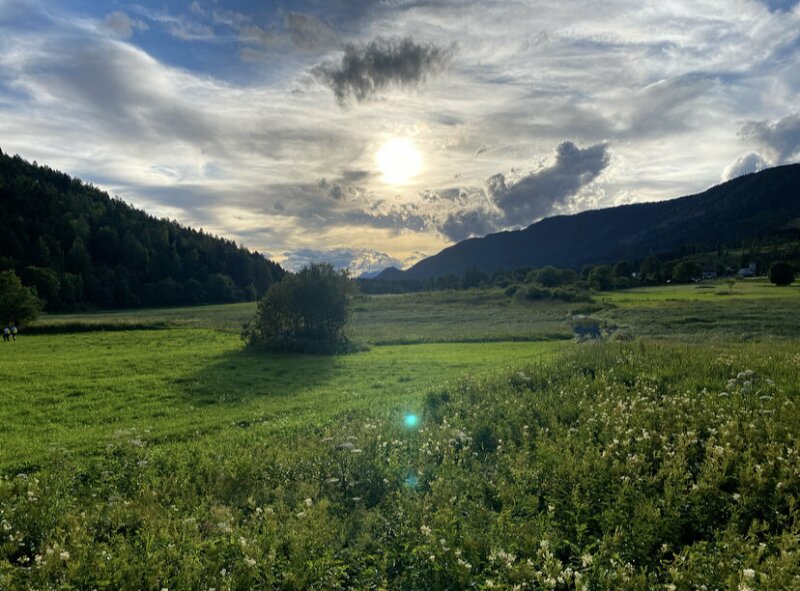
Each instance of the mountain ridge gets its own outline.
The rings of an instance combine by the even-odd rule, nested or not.
[[[780,231],[800,215],[800,164],[790,164],[739,177],[697,193],[668,200],[624,205],[544,218],[521,230],[508,230],[462,241],[418,262],[406,271],[386,270],[376,278],[390,280],[425,279],[450,273],[462,274],[473,266],[486,271],[550,265],[577,269],[586,264],[612,264],[620,260],[640,260],[651,254],[664,253],[690,245],[701,244],[714,248],[735,246],[745,240]]]

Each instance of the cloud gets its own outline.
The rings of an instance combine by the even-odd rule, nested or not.
[[[800,155],[800,113],[786,116],[775,122],[764,121],[756,122],[750,122],[744,125],[740,134],[746,139],[754,140],[770,153],[773,161],[777,164],[785,163]]]
[[[721,176],[721,181],[727,181],[738,177],[744,175],[760,171],[770,166],[770,163],[763,158],[760,154],[754,153],[750,153],[742,156],[725,168]]]
[[[289,12],[286,17],[286,25],[289,32],[290,38],[294,45],[300,49],[311,51],[337,48],[341,45],[333,29],[319,19],[311,15],[298,12]]]
[[[132,36],[134,29],[141,30],[146,30],[148,27],[143,21],[131,18],[125,13],[118,10],[107,15],[104,24],[105,28],[113,32],[118,36],[122,38],[128,38]]]
[[[303,248],[283,253],[282,265],[292,271],[297,271],[312,263],[331,263],[337,270],[347,269],[354,278],[366,273],[375,273],[391,266],[401,268],[408,262],[376,250],[364,248],[344,248],[325,249]]]
[[[451,240],[458,241],[475,236],[481,236],[504,229],[524,226],[553,213],[555,209],[566,204],[569,199],[574,197],[586,186],[596,180],[609,165],[610,157],[607,144],[601,143],[582,149],[572,142],[566,141],[557,146],[555,161],[550,165],[511,181],[504,173],[495,174],[484,181],[484,200],[477,193],[465,191],[461,193],[458,203],[437,226],[438,230]]]
[[[449,214],[446,218],[439,226],[439,231],[443,233],[448,239],[457,242],[473,237],[486,235],[500,230],[501,218],[490,210],[484,209],[472,209],[474,210],[458,211]]]
[[[346,45],[340,64],[330,63],[317,66],[314,70],[315,75],[332,89],[338,101],[343,105],[351,97],[360,102],[374,99],[380,91],[390,86],[405,87],[414,87],[425,81],[429,76],[438,72],[446,66],[452,56],[455,47],[444,48],[431,43],[427,44],[419,44],[409,37],[386,39],[379,37],[365,45]]]
[[[503,222],[509,226],[524,226],[551,213],[555,206],[562,205],[582,188],[596,179],[609,164],[610,158],[607,144],[598,144],[582,149],[569,140],[557,146],[555,163],[551,166],[523,177],[509,186],[507,179],[496,174],[487,181],[487,192],[503,214]]]

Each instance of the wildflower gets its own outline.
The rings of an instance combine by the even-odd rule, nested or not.
[[[70,559],[70,554],[68,551],[64,550],[65,551],[61,551],[59,555],[60,559],[65,561]]]
[[[427,536],[429,536],[432,532],[431,528],[426,525],[422,525],[420,528],[421,533],[422,533]]]
[[[756,573],[755,573],[754,569],[748,568],[749,569],[744,569],[743,572],[744,577],[751,579],[753,579],[754,578]]]
[[[255,567],[256,565],[256,560],[248,556],[245,556],[244,561],[245,565],[251,568]]]
[[[304,500],[304,504],[308,507],[311,507],[313,503],[312,499],[311,498],[307,498]]]

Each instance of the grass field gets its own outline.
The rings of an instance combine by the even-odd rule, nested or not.
[[[800,284],[779,287],[771,284],[765,279],[738,279],[731,285],[722,280],[716,280],[689,284],[667,285],[629,289],[602,293],[597,300],[627,306],[652,306],[667,302],[685,302],[689,301],[708,302],[721,302],[731,300],[742,300],[787,299],[796,302],[800,301]]]
[[[581,308],[580,304],[546,302],[535,307],[521,306],[504,296],[501,290],[471,290],[465,291],[376,296],[358,296],[354,304],[348,330],[353,339],[364,343],[379,344],[505,340],[543,340],[572,337],[562,321],[570,310]],[[193,328],[209,328],[239,333],[256,312],[254,303],[182,308],[153,309],[45,316],[32,327],[39,333],[74,331],[152,328],[159,329],[176,327]]]
[[[531,343],[441,344],[376,347],[367,352],[337,357],[289,355],[269,355],[244,349],[238,335],[206,329],[178,329],[151,331],[119,331],[26,337],[5,348],[0,369],[0,383],[4,384],[4,403],[0,409],[0,468],[15,474],[43,461],[51,449],[64,450],[77,459],[96,453],[119,438],[140,438],[157,444],[207,439],[227,429],[256,428],[266,432],[323,423],[349,411],[368,410],[384,413],[417,410],[425,392],[434,386],[466,373],[481,375],[488,371],[550,357],[566,344]]]
[[[0,349],[0,589],[604,589],[800,589],[800,365],[798,289],[737,282],[731,296],[715,293],[728,286],[677,286],[599,295],[597,304],[517,303],[492,290],[357,298],[350,328],[354,340],[371,345],[367,351],[335,357],[266,354],[244,348],[238,331],[254,310],[253,304],[47,317],[39,321],[43,334],[25,334]],[[631,342],[570,342],[569,314],[586,312],[630,328]]]

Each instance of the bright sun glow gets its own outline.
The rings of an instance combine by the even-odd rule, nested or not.
[[[376,157],[377,166],[383,175],[385,182],[394,185],[401,185],[407,183],[420,172],[422,165],[422,157],[411,140],[406,138],[394,138],[383,144],[379,150]]]

